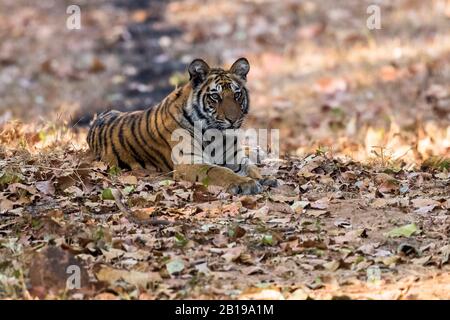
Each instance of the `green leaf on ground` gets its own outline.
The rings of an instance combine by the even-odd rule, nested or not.
[[[105,200],[114,200],[114,195],[113,197],[112,190],[109,188],[107,188],[102,191],[102,199]]]
[[[394,238],[397,237],[409,237],[416,233],[419,233],[420,231],[417,227],[415,223],[410,223],[412,224],[403,225],[405,226],[395,228],[385,234],[385,236]]]
[[[188,242],[188,238],[187,240],[186,238],[183,234],[179,233],[175,234],[175,241],[176,245],[181,247],[185,246]]]
[[[264,235],[262,239],[262,243],[263,245],[272,246],[274,244],[274,240],[272,235],[268,234],[269,235]]]
[[[113,166],[109,168],[108,173],[111,176],[117,176],[121,174],[121,170],[120,168],[116,166]]]

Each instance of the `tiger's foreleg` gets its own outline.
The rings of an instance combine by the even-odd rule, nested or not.
[[[235,194],[256,194],[262,191],[261,185],[255,180],[250,177],[241,176],[233,172],[231,169],[212,164],[180,164],[175,166],[174,178],[177,180],[186,180],[188,181],[220,186],[226,188],[227,192]]]
[[[263,177],[261,173],[259,168],[255,165],[248,162],[245,162],[239,166],[237,165],[223,165],[226,167],[230,169],[237,174],[241,176],[246,176],[256,180],[260,185],[265,186],[275,187],[279,186],[277,180],[273,177]]]

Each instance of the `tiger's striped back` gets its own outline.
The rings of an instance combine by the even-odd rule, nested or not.
[[[179,111],[181,94],[181,88],[167,97],[161,104],[143,111],[127,112],[111,111],[100,114],[94,121],[88,133],[87,140],[89,146],[98,159],[121,168],[131,169],[153,167],[163,171],[171,171],[173,168],[173,163],[171,159],[171,134],[176,128],[180,127],[180,123],[182,115]]]

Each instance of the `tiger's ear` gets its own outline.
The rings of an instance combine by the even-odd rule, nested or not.
[[[229,71],[234,74],[241,78],[241,79],[245,81],[246,79],[246,77],[250,69],[250,65],[248,60],[247,59],[242,57],[243,58],[240,58],[236,61],[234,62]]]
[[[200,59],[194,59],[190,64],[188,68],[189,76],[190,74],[190,79],[193,83],[194,86],[196,86],[205,80],[210,69],[208,65],[204,60]]]

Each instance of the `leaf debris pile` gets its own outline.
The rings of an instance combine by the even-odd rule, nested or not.
[[[449,269],[450,199],[450,177],[448,171],[433,169],[418,171],[380,169],[352,161],[340,160],[327,153],[318,152],[302,158],[291,158],[284,160],[276,175],[279,185],[254,196],[233,196],[216,187],[171,180],[170,176],[148,172],[124,172],[91,159],[84,149],[75,148],[71,142],[29,152],[23,148],[3,148],[0,163],[0,254],[1,258],[0,297],[48,298],[53,297],[110,299],[121,298],[159,299],[178,298],[276,298],[385,297],[393,298],[448,297],[444,282],[435,282],[435,291],[415,291],[409,295],[395,286],[397,282],[412,281],[412,288],[445,276]],[[67,289],[68,267],[78,265],[82,271],[80,289]],[[371,267],[380,271],[375,288],[368,281]],[[378,290],[379,286],[390,288],[386,292]]]

